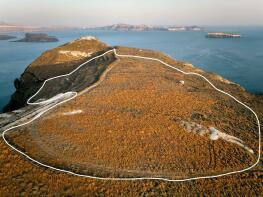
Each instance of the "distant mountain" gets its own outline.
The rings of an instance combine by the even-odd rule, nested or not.
[[[151,27],[144,25],[137,25],[121,24],[114,24],[114,25],[99,27],[95,28],[98,29],[104,30],[121,31],[147,31],[151,30]]]
[[[0,32],[37,32],[41,31],[58,30],[73,29],[77,29],[76,27],[64,26],[53,26],[45,27],[33,26],[18,24],[8,23],[1,21],[0,22]]]
[[[24,31],[22,32],[26,31],[29,32],[34,31],[38,31],[39,29],[39,27],[30,26],[26,25],[15,24],[3,22],[1,20],[0,25],[0,32],[11,32]]]
[[[45,27],[43,26],[33,26],[17,24],[5,23],[7,22],[0,21],[0,32],[31,32],[48,31],[53,30],[58,31],[56,30],[85,29],[98,30],[119,31],[199,31],[203,30],[203,28],[198,26],[166,26],[162,25],[158,26],[150,26],[142,24],[140,25],[133,25],[121,23],[112,25],[99,27],[91,28],[66,26],[58,25]]]
[[[209,33],[205,36],[208,38],[239,38],[242,36],[239,34],[235,33],[231,33],[217,32],[211,32],[213,33]]]
[[[203,30],[203,28],[198,26],[148,26],[143,24],[141,25],[135,25],[125,24],[119,23],[121,24],[116,24],[108,26],[98,27],[94,28],[96,29],[103,30],[120,31],[199,31]]]

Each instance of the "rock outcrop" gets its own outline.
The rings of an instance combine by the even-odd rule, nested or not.
[[[240,38],[241,36],[240,34],[226,33],[221,32],[217,32],[215,33],[209,33],[205,36],[208,38]]]
[[[5,112],[14,110],[25,106],[26,102],[40,87],[45,80],[50,78],[56,76],[68,73],[80,65],[93,57],[103,53],[111,48],[92,37],[84,37],[43,53],[42,55],[29,65],[19,79],[14,80],[14,85],[17,91],[12,96],[11,100],[3,111]],[[52,81],[52,83],[59,83],[61,86],[55,86],[51,84],[41,92],[41,95],[45,97],[50,97],[55,94],[61,92],[71,89],[72,90],[79,91],[90,84],[97,80],[101,73],[105,70],[107,66],[115,60],[114,54],[109,54],[107,55],[88,63],[88,65],[82,68],[74,75],[73,75],[68,79],[64,79],[56,81]],[[73,83],[77,81],[80,83]]]

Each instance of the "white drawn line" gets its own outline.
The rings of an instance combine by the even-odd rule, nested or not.
[[[19,150],[12,145],[6,140],[5,135],[6,132],[18,127],[23,126],[32,122],[42,116],[46,112],[51,109],[59,105],[75,98],[79,94],[76,92],[68,92],[64,94],[71,94],[75,95],[70,98],[58,103],[47,109],[38,114],[29,121],[19,125],[11,127],[3,131],[2,137],[5,143],[12,149],[26,157],[28,159],[40,165],[56,171],[62,172],[80,177],[83,177],[100,180],[121,181],[149,180],[159,180],[171,182],[182,182],[201,179],[215,178],[244,172],[249,170],[256,166],[259,163],[261,155],[261,136],[260,123],[257,114],[248,106],[240,101],[230,94],[219,89],[210,82],[207,78],[200,74],[192,72],[186,72],[172,66],[166,63],[161,60],[155,58],[139,56],[131,55],[123,55],[117,54],[115,47],[114,49],[108,51],[101,55],[95,57],[85,62],[80,65],[74,70],[67,74],[61,75],[47,79],[36,93],[28,99],[27,104],[32,105],[45,104],[48,100],[40,102],[35,103],[31,103],[30,100],[38,94],[47,82],[53,79],[62,77],[70,75],[89,62],[97,58],[101,57],[110,52],[114,52],[116,57],[122,57],[142,59],[157,61],[166,66],[173,69],[178,71],[186,75],[194,75],[198,76],[202,78],[206,81],[216,90],[230,97],[243,106],[250,110],[255,116],[257,122],[259,138],[258,158],[254,164],[244,169],[216,175],[206,176],[201,176],[189,178],[181,179],[173,179],[158,177],[146,177],[124,178],[100,177],[87,175],[73,172],[74,171],[66,170],[62,169],[48,165],[34,159],[25,153]],[[98,81],[98,83],[91,86],[85,91],[87,91],[99,85],[102,81]]]

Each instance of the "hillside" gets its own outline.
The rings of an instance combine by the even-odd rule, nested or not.
[[[19,108],[25,106],[26,101],[29,97],[31,95],[37,91],[45,79],[56,76],[60,74],[65,74],[69,72],[75,68],[87,59],[97,55],[110,48],[106,44],[96,40],[92,37],[84,37],[71,43],[66,44],[50,50],[45,52],[28,66],[28,67],[21,76],[20,79],[15,79],[14,84],[17,90],[12,96],[12,98],[8,105],[4,109],[4,111],[11,111]],[[97,66],[96,61],[93,67],[89,67],[92,77],[91,76],[86,80],[79,83],[88,83],[93,78],[97,76],[92,72],[97,72]],[[105,63],[103,63],[103,59],[99,64],[105,64],[111,62],[110,57],[107,61],[105,58]],[[100,67],[102,68],[98,70],[99,72],[103,71],[103,66]],[[46,91],[47,96],[52,92]],[[67,88],[72,88],[69,84]],[[86,86],[89,84],[85,84],[85,88]]]
[[[44,110],[57,104],[56,100],[41,105],[31,106],[26,105],[26,100],[38,90],[46,79],[59,75],[68,73],[83,63],[85,65],[70,76],[59,78],[47,83],[39,93],[31,102],[44,101],[62,93],[73,91],[79,92],[77,97],[50,110],[34,122],[7,132],[6,137],[11,144],[37,160],[48,165],[86,175],[100,177],[160,177],[170,179],[181,179],[221,174],[244,169],[256,162],[258,155],[258,130],[255,117],[250,111],[229,97],[213,89],[208,83],[198,76],[186,75],[155,61],[135,58],[117,56],[113,51],[106,52],[112,48],[92,37],[85,37],[46,52],[29,65],[16,83],[16,91],[6,109],[7,113],[0,115],[1,132],[11,126],[27,121]],[[259,196],[262,191],[262,160],[255,168],[244,173],[219,178],[175,183],[160,181],[103,181],[78,177],[39,166],[13,151],[1,141],[0,143],[2,167],[0,171],[1,177],[1,196],[7,193],[11,195],[50,195],[55,193],[60,196],[70,195],[79,196],[105,195],[109,196],[120,195],[134,196],[157,195],[177,195],[191,196],[195,194],[226,195],[231,193]],[[254,109],[261,119],[263,115],[263,105],[262,98],[248,93],[240,86],[212,73],[207,73],[186,62],[176,61],[160,52],[124,47],[114,47],[117,53],[156,58],[186,72],[193,72],[201,74],[211,81],[217,87],[231,94]],[[84,62],[101,54],[101,56],[87,63]]]

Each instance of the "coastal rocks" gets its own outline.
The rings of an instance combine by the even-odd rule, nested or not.
[[[241,36],[240,34],[226,33],[220,32],[216,32],[214,33],[209,33],[205,36],[208,38],[240,38]]]
[[[47,34],[43,33],[26,33],[24,38],[19,40],[13,41],[16,42],[57,42],[58,40],[57,38],[52,36],[48,36]]]
[[[233,85],[237,85],[237,84],[222,77],[222,76],[215,74],[213,76],[214,79],[222,82],[228,84]]]
[[[189,63],[185,62],[187,63],[183,63],[184,67],[184,69],[189,70],[192,72],[200,73],[203,74],[204,72],[204,71],[194,66],[193,64]]]
[[[20,78],[14,81],[14,86],[16,87],[16,91],[12,96],[11,100],[8,105],[4,107],[4,112],[15,110],[26,105],[27,99],[35,93],[41,86],[44,81],[52,77],[68,73],[73,70],[81,64],[91,58],[101,54],[110,49],[106,44],[99,41],[94,38],[88,36],[63,45],[54,49],[48,51],[44,53],[28,66]],[[40,93],[38,99],[42,98],[47,99],[62,92],[74,90],[75,91],[81,91],[90,84],[95,82],[103,71],[116,59],[113,53],[110,53],[88,63],[80,69],[69,78],[61,78],[54,81],[50,81]],[[53,83],[59,84],[59,86],[54,84]]]

